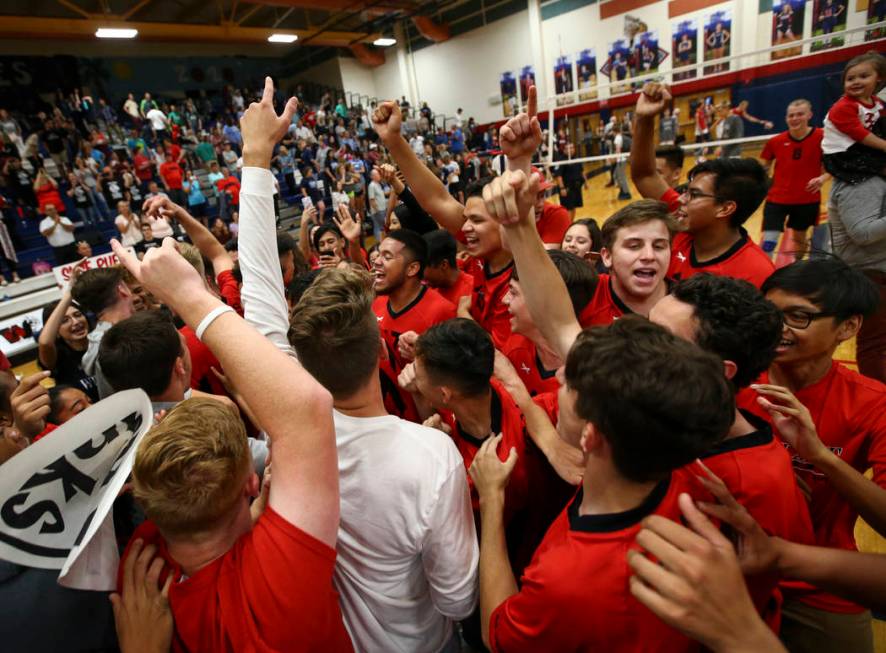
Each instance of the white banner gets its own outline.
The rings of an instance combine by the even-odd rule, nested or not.
[[[86,270],[112,267],[119,264],[117,256],[112,252],[98,255],[86,259],[81,262],[79,261],[55,267],[52,270],[58,284],[61,288],[68,281],[74,268],[78,266]],[[130,246],[127,251],[134,254],[134,249]]]
[[[153,417],[149,398],[143,391],[135,389],[117,393],[92,406],[0,466],[0,558],[23,566],[61,570],[60,583],[70,587],[107,591],[115,588],[118,559],[110,508],[130,473],[139,441],[151,426]]]

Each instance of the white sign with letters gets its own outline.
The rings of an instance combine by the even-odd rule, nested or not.
[[[58,286],[62,287],[68,282],[75,267],[79,266],[84,270],[113,267],[119,264],[119,258],[112,252],[93,256],[86,259],[54,267],[52,271],[55,276]],[[128,246],[127,251],[134,255],[134,249]]]
[[[142,390],[134,389],[115,394],[89,408],[10,459],[0,467],[0,559],[29,567],[60,570],[60,583],[69,587],[106,591],[114,589],[119,561],[112,522],[111,507],[131,470],[138,443],[153,423],[150,399]]]

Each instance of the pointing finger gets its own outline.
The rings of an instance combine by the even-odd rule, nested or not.
[[[125,268],[137,279],[141,282],[141,264],[135,255],[131,253],[116,239],[111,239],[110,243],[113,251]]]
[[[532,118],[536,117],[537,113],[537,88],[533,85],[530,86],[528,94],[527,111],[529,117]]]
[[[270,76],[266,76],[265,81],[263,93],[261,103],[272,104],[274,88],[272,79]]]

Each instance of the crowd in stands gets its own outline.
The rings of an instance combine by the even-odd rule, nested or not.
[[[630,176],[640,196],[604,220],[572,220],[587,178],[569,162],[547,175],[533,165],[544,143],[533,86],[525,110],[485,135],[459,114],[449,130],[437,124],[430,108],[392,100],[354,108],[328,94],[314,107],[279,93],[268,77],[261,93],[230,92],[219,107],[128,98],[120,111],[75,94],[31,124],[2,112],[6,206],[13,223],[37,219],[59,263],[88,253],[75,232],[113,221],[119,266],[76,271],[45,315],[37,353],[42,372],[22,378],[0,371],[1,469],[13,469],[21,452],[103,398],[136,387],[150,398],[156,421],[137,447],[129,484],[112,509],[121,558],[117,593],[62,589],[56,572],[0,561],[0,639],[9,650],[156,651],[711,651],[873,652],[872,610],[886,610],[886,555],[858,553],[853,532],[859,515],[881,536],[886,532],[886,106],[877,96],[886,81],[886,57],[870,52],[846,63],[843,96],[813,128],[810,102],[798,98],[786,108],[787,131],[773,137],[759,161],[727,150],[708,154],[683,178],[683,150],[655,141],[656,120],[672,107],[668,86],[650,81],[640,91],[629,128],[612,131],[616,186]],[[795,234],[794,261],[776,269],[769,243],[786,227],[804,233],[816,223],[822,185],[833,177],[828,207],[834,254],[813,250]],[[279,227],[281,200],[302,210],[297,239]],[[857,338],[859,372],[833,359],[838,346]],[[743,226],[764,205],[763,247]],[[725,119],[757,121],[741,106],[723,109]],[[576,146],[558,140],[556,157],[568,162]]]

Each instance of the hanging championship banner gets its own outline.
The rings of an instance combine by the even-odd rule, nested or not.
[[[555,91],[556,95],[559,95],[571,93],[574,89],[573,67],[569,56],[561,56],[557,58],[554,69]],[[573,98],[558,98],[557,104],[565,104],[571,102]]]
[[[813,10],[812,36],[824,36],[824,40],[813,41],[811,45],[811,52],[845,45],[845,40],[842,36],[836,37],[829,37],[834,32],[845,31],[847,23],[847,6],[848,0],[815,0]]]
[[[730,10],[716,11],[709,16],[704,26],[704,61],[710,61],[730,57],[732,33],[731,14]],[[714,65],[705,67],[704,76],[729,71],[729,62],[722,62]]]
[[[694,19],[678,22],[673,26],[672,45],[672,54],[674,61],[674,69],[673,78],[674,82],[695,78],[697,73],[694,69],[678,72],[682,68],[693,66],[697,63],[698,22]]]
[[[500,77],[500,88],[503,106],[503,115],[507,118],[517,114],[517,84],[512,72],[503,72]]]
[[[111,507],[131,470],[138,443],[153,423],[150,399],[142,390],[135,389],[117,393],[95,404],[10,459],[0,467],[0,559],[28,567],[60,570],[60,583],[71,588],[107,591],[115,589],[118,557],[112,522]]]
[[[607,53],[609,55],[600,70],[601,74],[609,78],[613,85],[610,91],[611,95],[627,92],[628,88],[627,84],[621,84],[630,77],[630,65],[631,51],[629,43],[624,39],[618,39],[608,45]]]
[[[803,29],[806,0],[774,0],[772,8],[772,41],[773,47],[803,39]],[[795,48],[786,48],[771,53],[772,60],[801,55],[803,47],[799,46]]]
[[[595,88],[597,84],[597,71],[595,49],[591,48],[581,51],[577,56],[576,64],[577,68],[578,88],[582,91],[579,95],[579,100],[587,100],[597,98],[597,93]]]
[[[870,0],[867,9],[867,15],[866,24],[870,25],[882,22],[886,19],[886,0]],[[886,33],[886,28],[881,27],[869,30],[865,32],[865,41],[883,38]]]
[[[525,105],[528,100],[529,88],[536,85],[536,81],[534,67],[530,65],[522,67],[519,80],[520,82],[520,90],[521,104]]]

